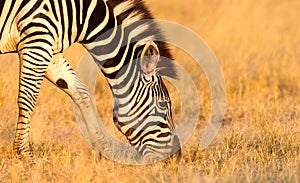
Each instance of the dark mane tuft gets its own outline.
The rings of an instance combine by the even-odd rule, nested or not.
[[[158,74],[164,76],[170,77],[175,79],[178,77],[172,54],[171,53],[170,49],[167,44],[167,43],[160,41],[155,41],[158,47],[160,52],[161,58],[159,61],[157,66]],[[118,18],[118,22],[120,23],[133,12],[138,12],[145,20],[154,19],[152,14],[145,4],[143,0],[108,0],[108,5],[113,8],[119,4],[128,1],[132,2],[135,6],[127,11],[121,14]],[[151,25],[151,30],[149,30],[144,34],[151,35],[155,35],[158,40],[165,40],[162,32],[158,26],[155,23]]]
[[[168,46],[165,42],[156,42],[159,48],[161,56],[157,66],[159,76],[160,75],[165,76],[176,79],[178,78],[178,73],[177,75],[176,67],[174,63],[174,60],[169,47]]]

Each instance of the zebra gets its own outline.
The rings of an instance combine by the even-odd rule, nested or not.
[[[172,58],[169,47],[163,42],[152,41],[154,37],[163,36],[157,26],[146,23],[137,23],[143,19],[153,19],[152,15],[142,0],[14,0],[0,0],[0,54],[13,53],[18,53],[20,63],[18,103],[19,113],[13,147],[18,158],[23,161],[33,163],[33,154],[29,144],[29,137],[31,118],[36,104],[43,79],[47,79],[70,96],[79,107],[87,120],[95,111],[88,111],[86,105],[91,105],[85,100],[90,100],[87,91],[63,55],[64,51],[74,43],[78,43],[84,46],[90,52],[110,86],[114,99],[113,120],[116,126],[126,137],[132,146],[143,156],[154,157],[160,154],[172,154],[175,146],[178,150],[181,146],[178,137],[173,135],[174,127],[172,119],[171,101],[166,87],[162,79],[162,75],[176,77],[175,68],[171,61],[161,61],[163,57]],[[101,144],[108,144],[100,138]],[[89,133],[99,133],[103,133],[98,131]]]

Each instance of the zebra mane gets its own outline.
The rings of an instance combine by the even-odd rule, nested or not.
[[[108,0],[107,2],[110,7],[114,8],[118,6],[119,6],[125,9],[117,16],[118,22],[122,23],[122,21],[129,17],[133,17],[133,19],[138,16],[140,21],[141,20],[145,20],[154,19],[152,14],[148,8],[143,0]],[[155,41],[159,49],[161,58],[158,63],[157,66],[157,72],[159,75],[168,77],[176,79],[178,78],[178,75],[176,71],[176,66],[175,66],[173,57],[171,53],[171,49],[169,47],[167,43],[160,41]],[[159,37],[164,37],[163,33],[162,32],[156,23],[153,24],[155,25],[151,25],[151,30],[147,33],[155,35]],[[165,40],[163,39],[158,39],[161,40]]]

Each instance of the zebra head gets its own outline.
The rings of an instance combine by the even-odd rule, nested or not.
[[[126,137],[130,143],[141,155],[150,157],[151,158],[160,158],[174,153],[174,151],[179,149],[179,142],[177,136],[173,136],[174,126],[172,116],[171,102],[168,91],[165,85],[157,67],[160,61],[160,51],[158,45],[152,41],[148,41],[144,43],[136,43],[134,46],[134,53],[127,65],[123,66],[122,71],[120,71],[113,84],[110,82],[114,99],[114,122],[116,126]]]

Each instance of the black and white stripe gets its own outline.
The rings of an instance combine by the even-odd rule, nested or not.
[[[20,62],[20,74],[18,102],[19,112],[14,148],[20,158],[32,161],[32,155],[29,148],[28,137],[31,118],[44,76],[58,86],[75,100],[79,99],[73,85],[78,78],[62,55],[63,51],[74,43],[79,43],[88,49],[105,76],[111,88],[115,100],[114,121],[119,130],[123,133],[134,147],[144,155],[151,154],[170,153],[174,145],[172,133],[174,129],[171,112],[171,105],[169,95],[160,75],[167,70],[170,76],[176,76],[172,64],[159,70],[155,67],[149,72],[141,64],[146,61],[156,59],[157,67],[168,65],[159,60],[160,57],[172,58],[169,51],[164,42],[152,42],[153,38],[159,39],[160,31],[155,25],[148,22],[138,22],[143,19],[152,19],[152,15],[141,0],[14,0],[2,0],[0,4],[0,54],[14,52],[19,54]],[[84,99],[82,95],[78,96]]]

